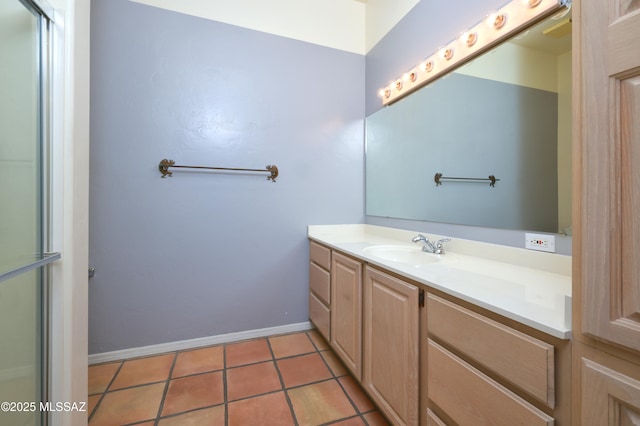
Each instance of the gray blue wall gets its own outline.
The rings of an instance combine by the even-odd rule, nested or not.
[[[308,245],[305,232],[308,224],[363,223],[363,177],[364,56],[349,53],[137,4],[124,0],[92,0],[91,45],[91,139],[90,260],[97,273],[90,283],[89,317],[89,354],[308,321]],[[157,163],[164,158],[174,159],[177,164],[259,168],[275,163],[281,171],[276,183],[267,182],[265,176],[176,171],[173,178],[161,179]]]
[[[525,239],[521,232],[369,217],[364,218],[364,153],[363,118],[381,107],[376,91],[473,24],[484,14],[503,5],[507,0],[422,0],[366,57],[362,56],[154,8],[124,0],[93,0],[91,29],[91,138],[90,261],[97,271],[89,288],[89,354],[307,321],[308,265],[307,225],[367,222],[516,245]],[[183,172],[162,180],[156,166],[163,157],[185,164],[259,168],[271,163],[280,167],[281,177],[273,184],[258,176]]]
[[[459,0],[442,1],[438,0],[421,0],[366,56],[365,110],[367,116],[382,108],[381,100],[377,96],[378,90],[397,78],[479,21],[478,17],[483,17],[506,4],[508,0],[481,0],[477,1]],[[465,226],[423,221],[366,216],[366,223],[383,226],[389,226],[423,231],[517,247],[524,247],[525,236],[523,231],[504,230],[471,226]],[[571,238],[558,236],[556,240],[557,253],[571,254]]]

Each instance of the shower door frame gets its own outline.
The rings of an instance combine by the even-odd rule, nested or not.
[[[39,269],[36,285],[38,289],[39,302],[36,306],[39,323],[35,325],[40,329],[39,334],[40,343],[37,347],[39,364],[35,371],[38,371],[40,388],[35,390],[39,395],[40,401],[33,401],[37,404],[49,401],[51,393],[51,376],[50,335],[51,331],[50,288],[51,283],[48,265],[61,258],[61,252],[52,252],[51,215],[52,196],[51,192],[52,174],[51,152],[52,142],[52,108],[51,85],[53,50],[52,27],[54,20],[54,9],[44,0],[14,0],[21,4],[35,16],[37,24],[36,33],[37,45],[36,49],[37,95],[37,124],[38,128],[36,133],[39,200],[35,207],[38,212],[40,251],[29,258],[17,260],[14,265],[0,272],[0,285],[5,281]],[[49,425],[49,412],[40,412],[41,425]]]

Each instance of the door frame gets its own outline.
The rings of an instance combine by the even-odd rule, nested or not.
[[[63,253],[61,260],[50,266],[50,402],[87,402],[88,312],[88,231],[89,167],[90,49],[90,0],[47,0],[53,9],[55,23],[51,27],[52,49],[51,97],[51,160],[52,165],[51,202],[51,234],[53,249]],[[58,411],[50,413],[50,424],[58,426],[86,426],[88,415],[86,411]]]

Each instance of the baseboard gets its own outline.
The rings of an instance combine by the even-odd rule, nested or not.
[[[233,342],[255,338],[308,330],[312,329],[312,325],[309,321],[298,323],[266,328],[219,335],[147,346],[89,355],[88,360],[89,365],[141,357],[182,350]]]

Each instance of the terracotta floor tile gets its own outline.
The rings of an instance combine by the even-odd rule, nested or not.
[[[335,423],[332,423],[332,426],[367,426],[365,422],[363,421],[361,417],[352,417],[352,418]]]
[[[227,371],[227,399],[231,401],[275,391],[282,389],[282,385],[273,361],[255,364],[229,369]]]
[[[226,345],[225,349],[226,353],[226,368],[271,360],[272,356],[266,339],[259,339],[250,341],[231,344]]]
[[[335,376],[338,377],[344,376],[348,374],[348,372],[346,368],[333,352],[329,351],[323,351],[320,353],[328,365]]]
[[[88,395],[91,395],[105,392],[108,386],[122,363],[120,362],[111,363],[91,366],[88,369]]]
[[[343,390],[335,380],[323,382],[288,390],[288,394],[292,403],[296,417],[300,426],[310,426],[317,425],[350,417],[356,414],[354,409]]]
[[[106,393],[89,424],[91,426],[121,425],[153,419],[157,416],[158,411],[165,387],[164,383],[155,384]]]
[[[208,406],[220,404],[224,402],[224,394],[223,373],[220,371],[209,373],[175,379],[170,381],[162,412],[162,416],[174,414]]]
[[[144,358],[99,365],[89,367],[88,406],[89,426],[134,424],[138,426],[207,426],[244,426],[249,425],[272,426],[314,426],[328,423],[343,426],[388,425],[357,382],[330,349],[328,344],[316,329],[303,332],[277,336]]]
[[[98,395],[94,395],[88,396],[87,403],[87,416],[91,416],[91,413],[92,415],[94,409],[102,396],[102,394],[96,394]]]
[[[352,376],[345,376],[338,379],[344,388],[346,390],[347,394],[356,406],[360,413],[365,413],[373,410],[375,407],[374,405],[358,383],[353,378]]]
[[[225,426],[225,408],[223,404],[215,407],[194,411],[176,416],[162,419],[159,421],[158,426]]]
[[[387,426],[391,425],[386,420],[380,413],[376,411],[377,412],[373,412],[365,414],[363,416],[367,422],[369,426]]]
[[[168,380],[170,370],[176,354],[169,354],[159,356],[138,359],[125,361],[113,382],[109,390],[113,390],[125,388],[137,385]]]
[[[172,378],[201,373],[224,369],[224,349],[221,345],[216,347],[212,347],[182,352],[178,353],[175,365],[172,374]]]
[[[294,425],[291,411],[286,399],[284,392],[278,392],[233,402],[228,404],[228,426],[245,426],[249,425],[272,426],[285,426]]]
[[[318,351],[326,350],[330,348],[327,342],[321,334],[316,330],[312,330],[308,332],[307,333],[307,334],[312,341],[316,347]]]
[[[302,385],[333,378],[332,374],[326,366],[319,354],[314,353],[308,355],[278,360],[277,365],[286,388]]]
[[[305,333],[297,333],[282,336],[270,337],[269,341],[275,357],[277,358],[281,358],[314,352],[315,348]]]

